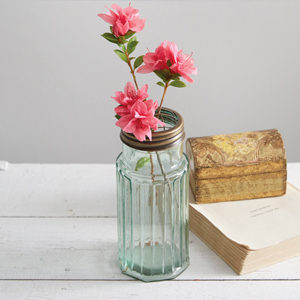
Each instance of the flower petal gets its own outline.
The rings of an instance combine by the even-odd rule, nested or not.
[[[143,58],[144,63],[147,64],[154,64],[157,60],[157,54],[152,52],[149,52],[145,54]]]
[[[139,124],[135,129],[133,133],[138,140],[142,142],[143,141],[145,140],[145,135],[147,135],[151,141],[151,137],[152,138],[150,126],[141,124]]]
[[[125,103],[124,101],[126,97],[126,96],[123,92],[119,91],[117,92],[115,92],[115,96],[117,97],[110,97],[113,99],[118,103],[122,105],[126,104]]]
[[[147,65],[143,65],[139,67],[136,72],[138,73],[145,74],[151,73],[153,71],[151,66]]]
[[[149,129],[149,130],[146,134],[148,137],[151,142],[152,140],[152,132],[150,128]]]
[[[125,115],[120,118],[115,124],[116,125],[123,129],[123,128],[127,126],[133,118],[134,117],[130,114],[126,115]]]
[[[137,91],[137,100],[145,100],[148,96],[149,98],[148,92],[147,94],[148,86],[146,83],[142,88]]]
[[[155,111],[154,104],[152,99],[147,100],[142,102],[147,106],[148,114],[149,116],[150,112],[154,117]],[[157,104],[157,101],[156,102]]]
[[[129,24],[130,31],[131,30],[135,32],[139,32],[142,31],[145,25],[145,20],[147,19],[134,19],[136,20],[131,20],[128,22]]]
[[[129,26],[128,22],[125,22],[124,24],[119,20],[117,20],[113,26],[113,31],[116,36],[124,36],[127,32],[129,30]]]
[[[119,115],[119,116],[123,116],[129,114],[130,112],[127,106],[120,105],[122,106],[119,106],[114,109],[115,113]]]
[[[132,106],[131,110],[131,114],[134,116],[137,111],[140,116],[144,116],[148,114],[148,110],[146,105],[145,105],[143,101],[138,100],[138,102],[137,100],[133,106]]]
[[[162,122],[162,121],[157,118],[153,116],[153,117],[151,116],[150,118],[150,116],[146,118],[141,120],[141,122],[145,125],[149,125],[152,129],[156,130],[158,129],[158,125],[156,124],[158,124],[162,127],[166,126],[164,125],[166,124]]]
[[[155,70],[162,70],[169,69],[169,67],[166,62],[167,61],[162,60],[158,60],[153,66],[152,68],[153,72]]]
[[[137,121],[134,117],[123,129],[123,131],[127,132],[128,133],[134,133],[135,130],[139,123],[138,120]]]
[[[111,7],[119,13],[121,13],[119,12],[123,10],[121,6],[120,8],[120,6],[116,4],[112,4],[112,6]]]
[[[186,80],[191,83],[192,83],[195,81],[185,73],[181,73],[180,75]]]
[[[98,16],[104,20],[106,22],[112,25],[114,25],[115,21],[116,20],[112,17],[106,14],[98,14]]]
[[[125,85],[124,92],[127,96],[127,97],[132,99],[136,97],[136,91],[134,86],[132,82],[129,82]]]
[[[107,12],[107,16],[108,15],[114,18],[115,21],[119,19],[119,14],[114,12],[114,11],[109,8],[110,7],[104,6],[108,9],[110,10]]]
[[[130,17],[137,18],[139,18],[138,11],[139,13],[139,10],[134,8],[130,6],[127,7],[123,9],[125,10],[123,10],[126,15]]]

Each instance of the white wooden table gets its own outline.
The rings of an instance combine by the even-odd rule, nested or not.
[[[268,299],[300,299],[300,256],[250,274],[238,276],[215,254],[193,234],[190,232],[190,266],[182,275],[171,281],[143,283],[120,273],[117,260],[117,232],[115,178],[115,165],[91,165],[85,164],[57,165],[11,164],[7,171],[0,171],[0,300],[28,299],[32,300],[55,299],[71,300],[82,299],[198,299]],[[300,163],[289,163],[288,168],[288,181],[300,189]]]

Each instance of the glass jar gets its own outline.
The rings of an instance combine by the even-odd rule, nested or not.
[[[118,239],[119,265],[123,273],[144,281],[155,281],[175,278],[189,266],[189,212],[188,208],[189,174],[189,165],[187,157],[183,152],[183,144],[185,136],[182,117],[175,111],[163,108],[159,117],[166,123],[165,128],[157,132],[153,132],[152,141],[139,142],[133,135],[121,131],[121,139],[123,143],[123,151],[118,157],[116,163],[117,187],[118,225]]]

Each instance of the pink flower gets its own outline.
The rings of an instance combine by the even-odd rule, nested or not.
[[[173,59],[170,59],[172,65],[171,65],[170,69],[173,73],[177,73],[181,75],[184,79],[191,83],[195,81],[192,78],[187,75],[190,74],[196,75],[197,73],[197,69],[194,65],[194,61],[191,56],[192,55],[183,54],[181,49]]]
[[[118,103],[121,105],[115,108],[116,115],[117,114],[121,116],[122,116],[129,113],[132,106],[136,101],[141,100],[141,101],[146,99],[146,98],[150,96],[147,94],[148,86],[147,84],[145,85],[140,89],[136,92],[134,85],[130,82],[129,82],[125,85],[124,92],[124,93],[120,91],[114,93],[116,97],[110,97],[113,99]]]
[[[155,111],[158,107],[157,101],[154,102],[151,100],[142,101],[138,100],[133,105],[130,110],[130,113],[122,116],[115,124],[120,127],[125,132],[129,133],[133,133],[138,140],[142,142],[146,139],[146,135],[152,141],[152,133],[151,129],[156,130],[158,129],[158,124],[164,126],[165,124],[161,121],[158,118],[154,117]]]
[[[112,25],[113,25],[112,29],[115,36],[123,36],[130,30],[135,32],[139,32],[143,30],[145,23],[145,19],[139,19],[139,17],[138,10],[133,8],[134,7],[129,6],[124,9],[123,9],[119,6],[117,4],[113,4],[112,7],[116,12],[115,12],[110,9],[109,10],[106,14],[98,14],[99,18],[100,17],[106,22]]]
[[[174,42],[165,41],[156,48],[155,52],[149,52],[145,54],[143,58],[145,65],[141,66],[137,71],[139,73],[148,73],[152,72],[156,70],[170,70],[172,74],[178,74],[184,78],[189,82],[195,82],[192,78],[187,75],[190,74],[197,75],[197,68],[194,67],[194,62],[190,55],[182,53],[182,50],[178,51],[178,47]],[[170,67],[168,66],[168,60]]]
[[[152,72],[156,70],[160,70],[169,69],[167,62],[169,58],[170,51],[169,50],[169,45],[167,44],[166,46],[165,41],[159,45],[155,50],[155,52],[149,52],[144,55],[143,60],[145,64],[137,69],[138,74],[139,73],[148,73]]]

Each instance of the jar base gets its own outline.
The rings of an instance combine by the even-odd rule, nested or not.
[[[177,277],[178,276],[187,269],[189,265],[189,261],[186,261],[182,266],[175,269],[172,273],[160,274],[153,275],[145,273],[142,274],[128,268],[129,267],[123,268],[123,266],[119,266],[123,274],[127,275],[136,279],[138,279],[145,282],[150,282],[167,280],[171,280]]]
[[[120,268],[122,273],[146,282],[173,279],[183,272],[189,265],[189,258],[185,251],[175,246],[171,247],[172,246],[167,244],[163,245],[158,243],[153,243],[153,246],[145,245],[143,247],[139,246],[134,247],[130,253],[132,254],[126,258],[119,257]]]

